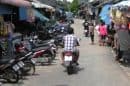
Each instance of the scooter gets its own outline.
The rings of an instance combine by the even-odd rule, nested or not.
[[[86,38],[87,36],[88,38],[89,34],[88,22],[84,22],[83,26],[84,24],[84,34]]]
[[[54,53],[51,48],[52,47],[47,47],[49,46],[45,47],[41,47],[41,50],[40,48],[34,49],[33,48],[34,55],[33,53],[33,58],[36,58],[36,62],[39,63],[43,64],[46,63],[51,64],[52,62],[55,58],[54,54],[52,53]]]
[[[68,51],[64,52],[64,65],[66,68],[67,72],[69,75],[74,73],[76,70],[77,65],[75,61],[74,60],[75,57],[74,56],[72,51]]]
[[[35,61],[32,59],[33,57],[32,58],[33,52],[31,52],[27,53],[25,56],[18,58],[16,58],[16,61],[21,61],[25,64],[24,65],[21,69],[21,75],[25,75],[29,74],[30,75],[34,75],[35,73],[36,68],[35,67]]]
[[[22,61],[24,63],[24,67],[22,68],[21,69],[22,73],[21,71],[22,75],[25,74],[23,75],[27,74],[31,74],[31,75],[35,74],[35,61],[32,59],[33,57],[32,58],[33,52],[29,52],[24,46],[25,45],[19,44],[21,45],[17,44],[17,46],[15,45],[16,50],[15,53],[16,56],[15,57],[16,61]]]
[[[15,59],[8,60],[6,59],[7,60],[4,59],[0,61],[0,78],[3,79],[7,80],[7,82],[12,83],[17,83],[18,82],[20,78],[20,74],[19,73],[20,67],[22,68],[24,64],[20,62],[17,62],[16,64]],[[21,66],[19,66],[19,65],[20,65]]]

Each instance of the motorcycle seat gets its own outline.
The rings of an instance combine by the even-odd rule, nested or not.
[[[41,47],[35,48],[32,50],[34,52],[42,50],[46,50],[50,48],[49,46],[45,46]]]
[[[35,45],[35,49],[36,48],[47,46],[50,44],[47,43],[43,43],[45,44],[39,44]]]
[[[24,59],[32,55],[33,53],[32,52],[28,52],[27,54],[20,58],[22,59],[23,58]]]
[[[6,64],[9,63],[10,59],[1,59],[0,61],[0,65]]]

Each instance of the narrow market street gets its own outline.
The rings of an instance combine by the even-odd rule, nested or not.
[[[25,80],[19,80],[21,81],[17,84],[4,84],[1,86],[130,86],[130,78],[128,75],[118,63],[114,61],[114,57],[111,48],[102,46],[99,46],[97,42],[97,37],[95,37],[96,41],[94,45],[91,45],[90,42],[90,38],[88,38],[84,37],[83,32],[83,27],[82,25],[83,21],[81,20],[75,19],[75,24],[71,26],[73,26],[75,30],[75,34],[80,38],[81,38],[80,45],[79,50],[80,48],[79,70],[77,74],[69,75],[64,71],[65,69],[64,67],[60,65],[60,56],[59,54],[56,59],[52,65],[46,66],[37,66],[36,70],[36,74],[32,76],[27,77],[27,79]],[[58,53],[60,54],[60,52]]]

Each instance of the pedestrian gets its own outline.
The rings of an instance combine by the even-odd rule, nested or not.
[[[119,56],[117,60],[119,61],[123,60],[121,61],[128,61],[126,60],[130,59],[129,57],[130,55],[130,51],[129,53],[130,49],[130,35],[128,30],[128,26],[126,25],[121,25],[119,30],[117,32],[118,37],[119,41]]]
[[[95,28],[98,38],[98,44],[100,40],[100,36],[99,27],[100,26],[99,23],[97,23],[94,28]]]
[[[115,50],[115,55],[116,53],[115,59],[117,62],[120,58],[119,51],[120,50],[119,45],[119,38],[117,33],[117,29],[116,32],[114,35],[114,45],[113,49]]]
[[[107,27],[104,22],[105,21],[101,21],[101,24],[99,26],[99,33],[100,37],[99,44],[100,46],[104,46],[106,42],[106,38],[108,33],[107,32]]]
[[[91,44],[94,44],[94,23],[93,25],[92,20],[89,24],[89,32],[91,40]]]
[[[11,58],[13,55],[13,51],[12,44],[13,46],[12,42],[13,36],[13,32],[15,28],[15,25],[10,21],[12,20],[5,19],[5,22],[4,23],[6,27],[8,37],[7,41],[8,49],[7,47],[8,56]]]

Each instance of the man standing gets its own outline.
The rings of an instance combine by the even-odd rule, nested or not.
[[[91,39],[91,44],[94,44],[94,25],[91,21],[89,24],[89,32]]]

